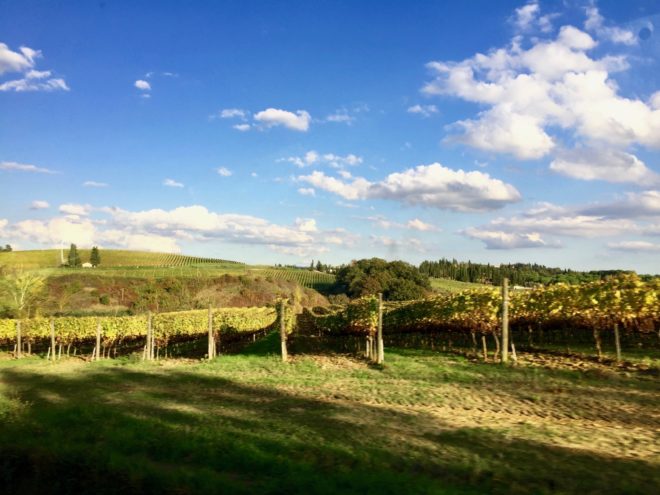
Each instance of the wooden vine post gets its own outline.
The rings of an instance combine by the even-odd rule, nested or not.
[[[618,323],[615,323],[614,326],[615,348],[616,346],[616,361],[619,362],[621,361],[621,353],[620,336]]]
[[[101,359],[101,323],[99,318],[97,318],[96,323],[96,344],[94,360],[98,361],[99,360]]]
[[[21,320],[17,320],[16,323],[16,337],[17,343],[16,354],[16,358],[22,358],[22,335]]]
[[[50,330],[51,346],[50,359],[55,362],[55,348],[56,344],[55,339],[55,322],[53,318],[51,318],[50,321]]]
[[[281,351],[282,362],[288,362],[288,355],[286,339],[286,326],[285,317],[286,307],[283,299],[280,303],[280,312],[279,316],[280,324]]]
[[[383,330],[383,306],[382,293],[378,293],[378,315],[377,338],[377,364],[384,364],[384,353]]]
[[[208,312],[208,358],[209,360],[213,359],[216,355],[216,347],[215,340],[213,332],[213,316],[212,307],[213,306],[209,305]]]
[[[501,359],[502,363],[507,363],[508,361],[509,332],[509,318],[508,313],[509,295],[508,278],[503,278],[502,285],[502,338]]]

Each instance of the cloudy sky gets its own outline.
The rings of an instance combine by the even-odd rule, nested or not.
[[[312,259],[338,264],[369,255],[418,261],[446,257],[492,263],[526,261],[579,269],[624,268],[660,273],[660,3],[654,0],[609,1],[453,2],[344,1],[218,2],[41,2],[0,0],[0,241],[25,249],[69,244],[182,252],[259,263],[307,263]]]

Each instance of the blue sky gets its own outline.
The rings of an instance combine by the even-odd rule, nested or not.
[[[33,2],[0,0],[0,242],[26,249],[69,244],[182,252],[259,263],[307,263],[313,259],[336,264],[371,255],[416,262],[444,257],[493,263],[527,261],[578,269],[621,268],[660,273],[660,4],[654,1],[612,2],[338,2]]]

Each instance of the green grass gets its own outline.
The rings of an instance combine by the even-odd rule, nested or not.
[[[470,289],[476,289],[488,287],[493,287],[487,285],[475,283],[457,281],[455,280],[440,278],[430,278],[431,284],[433,290],[439,292],[459,292]]]
[[[385,367],[375,367],[360,360],[333,354],[296,355],[288,365],[278,361],[278,336],[272,335],[236,355],[224,355],[212,363],[180,360],[144,363],[128,358],[91,364],[73,360],[51,363],[35,358],[18,361],[0,358],[0,478],[4,493],[397,493],[567,493],[586,494],[655,493],[660,485],[657,435],[658,382],[640,375],[606,374],[470,363],[465,358],[425,351],[388,349]]]

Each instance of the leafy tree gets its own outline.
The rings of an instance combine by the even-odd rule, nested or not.
[[[76,244],[71,243],[68,255],[68,266],[73,268],[82,266],[82,264],[79,252],[78,252]]]
[[[8,274],[0,279],[0,291],[5,298],[11,310],[15,312],[18,317],[28,316],[30,308],[36,305],[40,297],[45,284],[45,278],[34,273],[19,271],[15,271]]]
[[[6,244],[4,248],[0,249],[0,251],[5,252],[12,252],[13,250],[12,246],[10,244]]]
[[[318,262],[317,260],[316,269],[318,271],[322,271],[323,267],[323,266],[320,260]]]
[[[101,259],[98,247],[94,246],[91,251],[90,258],[90,262],[94,268],[100,265],[101,261]]]
[[[412,265],[401,261],[388,262],[378,258],[355,261],[349,265],[342,267],[337,271],[335,287],[335,292],[344,293],[351,297],[358,297],[375,294],[382,292],[385,300],[397,300],[416,299],[421,297],[431,289],[428,277],[420,273],[418,269]]]

